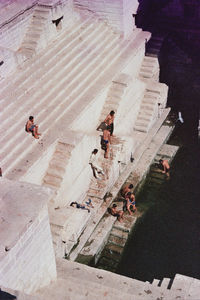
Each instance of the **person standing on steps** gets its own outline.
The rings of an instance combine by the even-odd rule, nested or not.
[[[102,144],[105,145],[105,154],[104,156],[107,160],[108,158],[108,157],[110,146],[111,139],[110,136],[110,126],[109,124],[103,132]]]
[[[34,122],[34,117],[32,116],[30,116],[29,119],[26,124],[25,129],[28,133],[33,133],[31,134],[35,137],[33,138],[39,139],[39,135],[41,135],[38,131],[38,125],[35,125]]]
[[[160,166],[161,166],[163,170],[162,173],[166,174],[166,175],[169,179],[170,175],[170,172],[169,174],[170,168],[168,160],[159,159],[161,160],[159,160]]]
[[[134,211],[134,212],[138,210],[137,209],[135,205],[135,197],[133,193],[129,192],[126,194],[126,198],[125,196],[127,203],[127,209],[130,215],[134,215],[133,214],[131,210],[132,207]]]
[[[101,179],[98,176],[98,174],[100,174],[104,176],[105,175],[102,168],[98,166],[97,161],[97,157],[98,149],[94,149],[91,154],[89,161],[89,163],[91,166],[93,173],[93,174],[96,179]]]
[[[104,121],[106,124],[107,125],[111,126],[110,127],[110,136],[114,135],[113,134],[114,128],[114,122],[115,112],[112,110],[106,117]]]

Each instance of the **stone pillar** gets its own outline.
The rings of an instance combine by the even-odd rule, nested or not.
[[[115,31],[122,34],[124,38],[128,38],[134,29],[135,27],[135,16],[137,12],[138,4],[139,6],[138,0],[114,0],[116,1],[110,0],[74,0],[74,5],[81,9],[92,11],[105,20],[112,26]]]
[[[15,182],[1,178],[0,183],[0,221],[1,225],[0,238],[0,286],[3,287],[21,291],[29,294],[49,284],[52,280],[56,279],[56,266],[49,221],[47,203],[51,198],[51,193],[49,189],[23,182]]]

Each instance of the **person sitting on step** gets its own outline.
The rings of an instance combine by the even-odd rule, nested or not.
[[[38,125],[35,125],[34,122],[34,117],[32,116],[30,116],[29,119],[26,124],[25,129],[28,133],[33,133],[31,134],[35,137],[33,138],[39,139],[39,135],[41,135],[38,131]]]
[[[123,218],[123,216],[124,212],[119,210],[117,210],[117,206],[118,205],[114,204],[113,203],[112,208],[108,208],[108,212],[113,216],[118,218],[116,219],[120,222],[122,222]]]
[[[131,215],[133,214],[131,210],[131,208],[135,211],[133,212],[137,211],[137,209],[135,205],[135,197],[133,193],[129,192],[128,192],[125,197],[126,201],[126,206],[129,213]]]

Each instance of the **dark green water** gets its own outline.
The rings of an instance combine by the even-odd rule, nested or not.
[[[177,128],[169,143],[182,145],[171,166],[171,178],[163,184],[160,189],[150,188],[146,183],[136,199],[137,207],[144,212],[142,217],[137,222],[132,235],[124,252],[118,271],[119,274],[145,281],[152,281],[154,278],[161,279],[165,277],[173,278],[176,273],[178,273],[200,279],[200,250],[199,243],[200,221],[200,158],[199,145],[189,130],[185,129],[186,124]]]

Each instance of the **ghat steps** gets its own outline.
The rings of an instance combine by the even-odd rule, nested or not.
[[[167,99],[167,88],[164,84],[163,87],[163,91],[156,88],[156,84],[154,87],[150,86],[147,85],[147,87],[145,91],[144,96],[141,103],[140,108],[134,127],[135,130],[143,132],[148,132],[157,118],[159,117],[161,113],[161,109],[165,107]],[[162,95],[164,91],[165,95]]]
[[[150,170],[148,177],[148,184],[150,188],[154,187],[158,188],[160,184],[161,184],[165,181],[166,177],[166,175],[162,173],[160,169],[157,167],[157,163],[158,165],[160,159],[166,159],[171,163],[177,152],[179,148],[180,147],[172,145],[166,144],[164,144],[159,151],[155,157],[154,161],[155,162],[151,165]]]
[[[157,280],[151,284],[148,282],[145,283],[140,281],[115,274],[102,270],[93,268],[77,263],[61,260],[57,260],[57,266],[58,278],[56,282],[52,283],[52,285],[46,288],[40,290],[34,295],[38,300],[47,298],[50,299],[54,299],[59,295],[60,299],[67,300],[73,295],[73,299],[77,300],[82,299],[92,300],[93,299],[110,299],[108,300],[117,299],[137,300],[152,299],[174,300],[177,299],[195,299],[195,296],[198,297],[197,293],[199,289],[199,280],[198,280],[177,274],[172,284],[171,290],[165,287],[165,281],[167,286],[168,279],[163,279],[161,286],[157,286]]]
[[[47,46],[47,42],[46,40],[46,45],[44,45],[45,39],[41,39],[42,35],[49,33],[45,31],[45,30],[47,22],[51,13],[51,12],[50,8],[48,8],[37,6],[34,10],[33,17],[32,15],[31,21],[28,28],[23,40],[21,46],[18,50],[18,54],[23,55],[24,59],[32,57],[35,53],[46,46]]]
[[[155,35],[152,36],[152,37],[147,44],[146,54],[144,55],[151,57],[158,57],[164,38],[165,37],[161,36],[155,34]]]
[[[159,299],[166,300],[174,300],[178,299],[183,300],[194,299],[198,299],[200,284],[199,280],[178,274],[177,273],[174,279],[171,288],[167,285],[169,281],[168,277],[161,280],[156,280],[151,284],[148,282],[145,283],[141,281],[122,276],[106,271],[89,267],[78,263],[61,260],[57,260],[57,264],[58,280],[54,282],[47,288],[42,289],[33,295],[27,295],[20,292],[7,289],[3,289],[3,291],[16,296],[18,300],[43,300],[48,299],[52,300],[58,297],[63,300],[98,300],[105,299],[110,300],[114,299],[141,300]]]
[[[87,18],[77,24],[60,35],[58,40],[52,42],[48,49],[35,56],[22,66],[21,70],[11,76],[0,83],[2,89],[1,102],[1,115],[2,119],[1,136],[1,158],[2,168],[5,175],[13,179],[22,175],[26,168],[38,157],[36,153],[43,149],[43,152],[54,140],[56,127],[63,122],[63,126],[67,127],[81,110],[83,103],[87,103],[92,99],[87,96],[97,94],[99,90],[106,81],[107,75],[111,76],[121,69],[132,53],[132,46],[136,49],[146,34],[137,29],[128,44],[123,42],[118,35],[113,33],[108,26],[91,18]],[[39,125],[43,134],[42,138],[39,142],[31,140],[30,136],[24,134],[24,125],[29,115],[36,115],[36,121]],[[35,154],[19,163],[31,150]],[[67,113],[69,117],[62,121]],[[16,132],[16,126],[21,129]],[[17,174],[17,170],[21,169],[20,173]],[[13,126],[13,120],[15,120],[15,126]],[[101,38],[106,35],[105,39]]]

